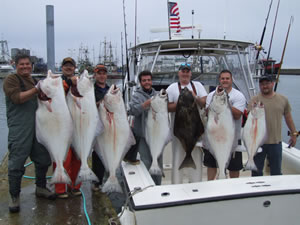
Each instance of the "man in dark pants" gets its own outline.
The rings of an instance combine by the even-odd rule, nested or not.
[[[109,87],[106,83],[107,77],[107,68],[102,64],[97,64],[94,70],[94,77],[96,81],[94,85],[95,96],[96,100],[97,108],[99,105],[101,100],[102,100],[109,89]],[[104,175],[105,169],[103,164],[101,160],[95,151],[93,151],[92,154],[92,169],[95,174],[98,178],[100,182],[93,182],[93,186],[92,187],[93,191],[98,191],[100,190],[99,186],[103,183],[102,182]]]
[[[24,164],[29,156],[35,165],[36,181],[36,196],[51,199],[55,199],[55,194],[49,191],[46,187],[46,175],[48,168],[51,164],[51,159],[46,149],[40,144],[37,141],[35,133],[35,113],[37,109],[37,94],[39,90],[39,86],[31,76],[32,68],[32,64],[28,55],[18,55],[16,58],[16,74],[8,75],[4,81],[3,88],[6,98],[7,118],[7,122],[9,130],[8,139],[8,148],[9,152],[8,167],[9,190],[11,198],[9,204],[9,209],[12,213],[20,211],[20,203],[21,181],[25,171]]]

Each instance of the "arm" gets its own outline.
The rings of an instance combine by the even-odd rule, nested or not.
[[[242,112],[236,108],[232,106],[231,108],[232,112],[232,113],[234,120],[239,120],[241,117],[243,113],[244,112]]]
[[[23,92],[20,92],[20,102],[21,104],[27,101],[33,97],[34,95],[38,93],[38,89],[34,87],[34,88],[31,89]]]
[[[206,100],[207,96],[202,97],[196,96],[196,99],[195,97],[197,104],[198,104],[202,107],[201,108],[205,107],[206,103]]]
[[[292,117],[291,112],[289,112],[284,115],[285,121],[288,127],[291,132],[291,134],[289,142],[290,146],[294,147],[296,144],[297,139],[297,135],[293,135],[293,133],[297,133]]]
[[[168,105],[168,112],[175,112],[176,111],[176,107],[177,103],[171,102],[169,102]]]
[[[150,106],[151,100],[152,99],[149,99],[145,101],[142,100],[144,99],[139,98],[138,94],[135,94],[135,96],[134,94],[130,103],[129,102],[130,108],[128,112],[129,115],[138,116]]]

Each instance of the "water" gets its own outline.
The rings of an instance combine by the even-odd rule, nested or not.
[[[278,86],[277,92],[283,94],[288,98],[292,108],[292,115],[297,129],[300,130],[300,103],[299,98],[299,90],[300,76],[295,76],[285,75],[280,77],[280,82]],[[7,125],[6,116],[5,97],[2,89],[3,85],[3,81],[4,80],[0,79],[0,162],[7,151],[7,140],[8,130]],[[283,124],[282,135],[284,142],[288,142],[289,138],[287,134],[288,129],[283,119]],[[299,137],[295,148],[300,149],[300,139]]]

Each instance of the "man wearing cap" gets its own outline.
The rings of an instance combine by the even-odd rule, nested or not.
[[[229,170],[229,174],[230,178],[238,178],[240,174],[240,171],[243,167],[242,156],[242,152],[236,150],[241,138],[242,116],[244,111],[246,107],[246,100],[244,96],[241,92],[236,89],[232,87],[233,81],[232,77],[232,73],[228,70],[222,70],[219,75],[219,87],[225,90],[228,95],[232,113],[235,125],[235,137],[232,149],[233,149],[233,152],[227,168]],[[216,178],[217,170],[217,166],[216,161],[213,155],[207,149],[203,148],[204,154],[204,164],[207,168],[207,180],[213,180]],[[213,91],[208,94],[206,101],[206,108],[208,108],[212,100],[215,91]]]
[[[282,151],[282,138],[281,134],[282,128],[282,117],[284,117],[287,125],[290,131],[290,138],[289,142],[290,146],[294,147],[296,143],[298,134],[295,127],[292,117],[291,111],[291,107],[287,98],[273,91],[274,86],[274,82],[271,76],[265,75],[259,78],[259,83],[260,93],[252,98],[248,106],[249,112],[253,103],[259,101],[264,104],[268,137],[265,143],[262,147],[262,152],[255,154],[254,161],[257,167],[258,171],[252,171],[252,176],[263,176],[264,163],[266,156],[269,161],[270,171],[270,175],[281,175]]]
[[[8,149],[9,153],[8,158],[8,177],[10,198],[9,205],[9,210],[12,214],[20,211],[20,201],[21,183],[25,170],[24,164],[29,156],[35,165],[36,181],[36,191],[35,193],[37,197],[43,197],[49,199],[55,199],[55,194],[49,191],[46,187],[46,175],[48,168],[51,164],[51,159],[48,152],[42,145],[37,142],[35,131],[35,114],[38,106],[37,101],[37,95],[39,91],[39,83],[37,83],[31,75],[32,69],[32,64],[29,55],[16,55],[16,73],[8,75],[5,79],[3,85],[3,89],[5,94],[6,104],[7,125],[9,130],[8,139]]]
[[[100,102],[104,97],[110,87],[108,86],[106,82],[107,78],[107,68],[102,64],[97,64],[95,68],[94,69],[94,75],[95,81],[94,88],[95,96],[97,107],[99,106]],[[100,190],[99,186],[102,185],[102,181],[104,176],[105,170],[104,166],[101,160],[95,151],[93,151],[92,154],[92,169],[95,174],[99,180],[99,182],[93,182],[92,190],[94,191],[98,191]]]
[[[55,184],[55,191],[57,195],[58,199],[59,198],[65,199],[69,197],[68,190],[71,194],[75,196],[79,196],[81,195],[81,191],[79,190],[81,186],[81,183],[75,186],[75,182],[81,165],[81,161],[77,158],[75,154],[75,150],[74,150],[71,145],[67,154],[66,158],[64,162],[64,167],[68,174],[71,179],[72,183],[71,185],[61,184]],[[66,96],[72,85],[76,85],[77,81],[77,79],[75,75],[76,63],[74,59],[70,57],[67,57],[63,59],[62,64],[62,75],[61,77],[63,81],[63,85],[65,92]],[[53,164],[53,169],[55,169],[57,164],[53,163]]]
[[[197,81],[191,81],[192,74],[191,69],[191,65],[187,63],[183,63],[179,68],[178,74],[179,82],[174,83],[169,86],[166,91],[167,91],[169,100],[168,107],[169,112],[171,112],[171,128],[173,131],[176,108],[176,106],[181,90],[186,87],[190,90],[195,98],[196,102],[202,107],[204,107],[206,99],[207,93],[205,89],[201,83]],[[185,152],[181,145],[179,140],[174,136],[172,141],[173,159],[172,184],[182,183],[183,175],[183,170],[185,169],[179,170],[180,163],[184,160]],[[198,170],[192,170],[191,175],[191,179],[193,182],[200,181],[201,173],[200,169]],[[193,161],[200,161],[200,150],[196,149],[193,152],[193,157],[197,157],[197,159]]]

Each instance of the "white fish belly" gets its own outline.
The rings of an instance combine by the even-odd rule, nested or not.
[[[232,150],[235,132],[235,128],[234,123],[231,112],[228,108],[219,115],[217,122],[215,119],[215,115],[212,113],[208,115],[208,118],[206,130],[206,137],[209,144],[209,149],[214,156],[218,164],[220,171],[220,175],[224,176],[224,172],[229,161]]]

